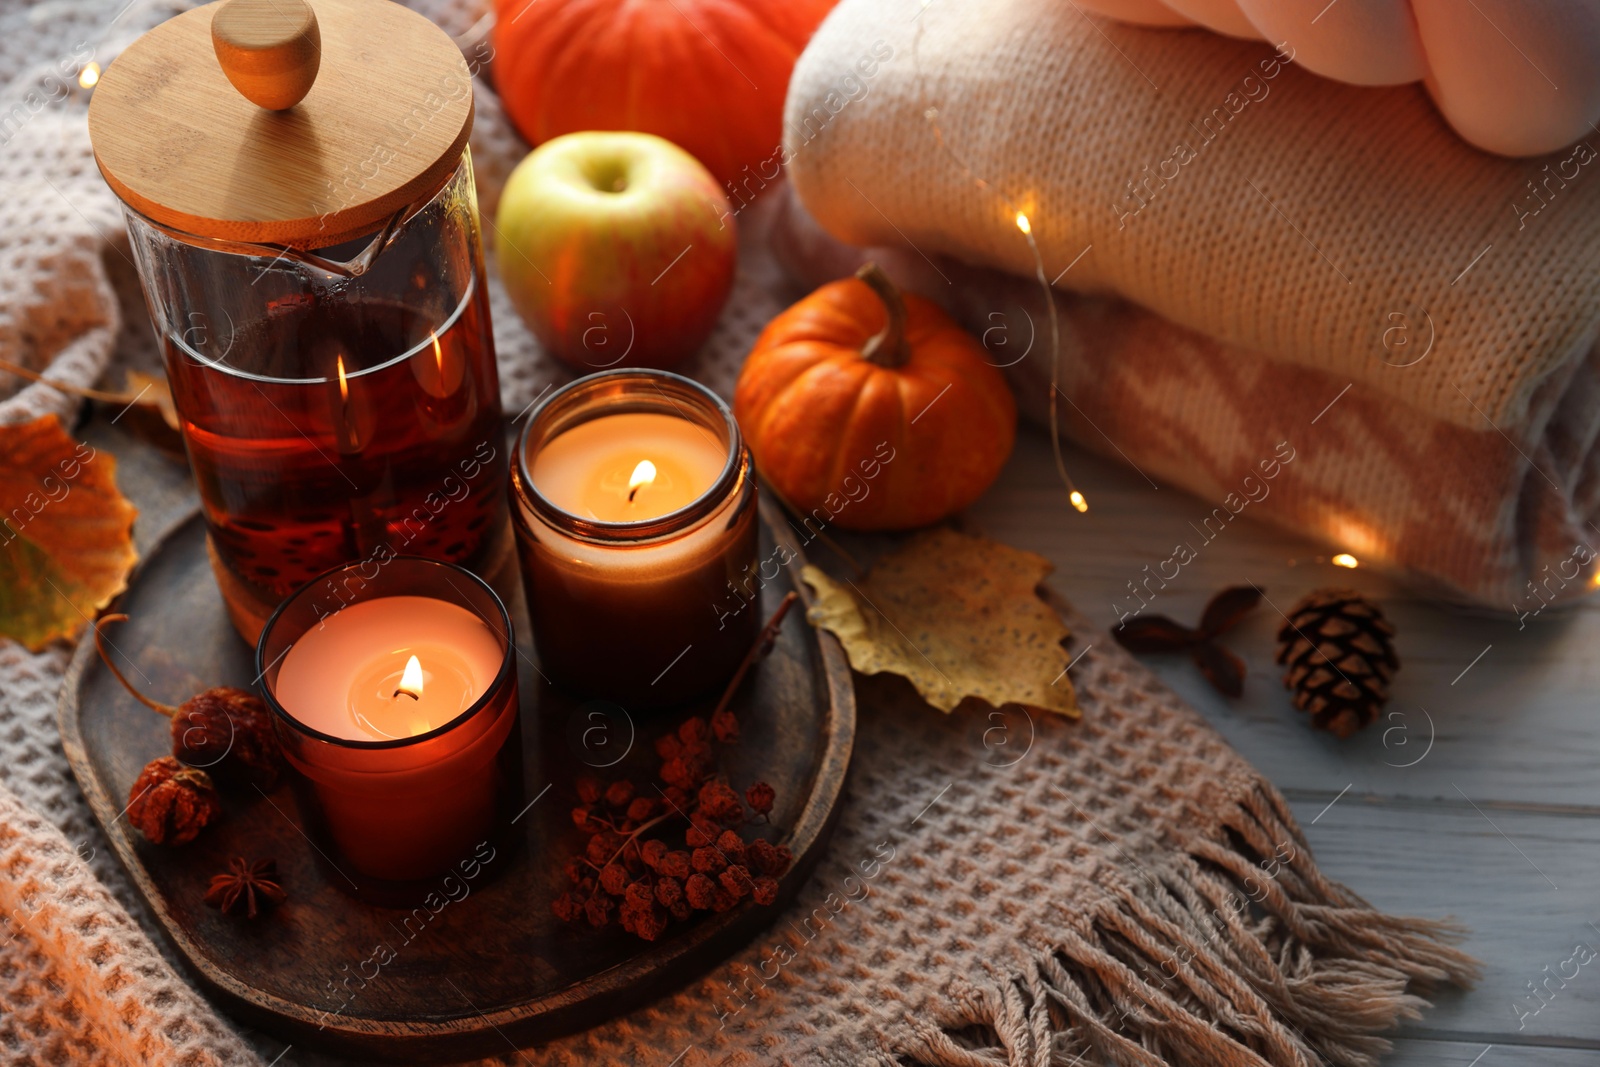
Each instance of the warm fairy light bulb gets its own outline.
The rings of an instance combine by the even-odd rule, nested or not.
[[[1031,234],[1031,223],[1025,213],[1018,212],[1015,217],[1015,222],[1018,229],[1025,235]]]
[[[629,480],[629,502],[633,501],[638,489],[653,483],[657,475],[657,470],[654,464],[648,460],[641,460],[635,468]]]
[[[403,672],[400,682],[393,695],[396,699],[402,694],[409,696],[414,700],[420,700],[423,694],[424,681],[419,659],[416,655],[411,655],[408,660]]]
[[[1354,569],[1359,566],[1359,562],[1356,557],[1348,553],[1340,553],[1333,556],[1330,562],[1337,566],[1349,569]]]
[[[342,401],[348,402],[349,398],[349,392],[345,370],[343,362],[342,355],[336,356],[336,366],[340,392]]]
[[[1080,513],[1086,513],[1088,510],[1088,505],[1085,497],[1079,490],[1072,490],[1070,494],[1070,500],[1074,508]]]
[[[99,82],[101,70],[99,63],[89,62],[80,73],[78,79],[81,89],[91,89]]]

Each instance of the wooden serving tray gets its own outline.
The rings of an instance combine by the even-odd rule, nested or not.
[[[796,857],[775,906],[751,905],[677,924],[653,944],[620,931],[565,925],[550,914],[551,899],[567,887],[563,862],[584,846],[569,820],[577,774],[654,780],[653,738],[682,719],[684,712],[629,716],[555,692],[537,677],[525,636],[520,643],[526,790],[521,846],[487,865],[503,869],[441,888],[444,907],[411,912],[362,904],[343,892],[316,862],[288,783],[269,794],[225,792],[225,817],[181,849],[151,845],[122,815],[132,783],[147,760],[170,753],[169,723],[128,696],[97,658],[91,639],[80,642],[63,686],[58,715],[66,754],[97,819],[166,936],[205,990],[229,1012],[297,1044],[412,1062],[485,1054],[597,1024],[679,986],[732,953],[775,919],[809,874],[831,829],[853,746],[855,709],[850,669],[834,638],[814,632],[798,609],[788,615],[773,653],[747,679],[735,701],[744,736],[722,752],[723,768],[736,785],[764,779],[776,789],[775,834]],[[211,685],[251,685],[252,652],[231,628],[207,561],[203,524],[195,516],[175,528],[144,561],[119,605],[131,618],[107,631],[119,651],[139,667],[132,679],[155,698],[176,703]],[[224,916],[202,902],[209,877],[238,856],[275,859],[290,900],[254,923]],[[763,515],[762,558],[770,558],[777,537],[796,558],[761,594],[763,619],[792,587],[810,599],[797,577],[802,561],[789,526]],[[529,632],[520,594],[512,610],[521,634]]]

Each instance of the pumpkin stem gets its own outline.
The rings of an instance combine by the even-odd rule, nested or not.
[[[907,311],[903,298],[884,271],[875,262],[867,262],[859,268],[855,276],[869,286],[885,307],[887,319],[884,327],[864,344],[861,350],[862,357],[882,367],[895,368],[905,365],[911,358],[911,347],[906,339]]]

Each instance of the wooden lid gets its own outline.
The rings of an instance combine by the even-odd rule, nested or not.
[[[284,111],[302,100],[312,87],[321,64],[320,26],[307,0],[227,0],[212,17],[211,37],[216,57],[227,78],[241,94],[263,108]]]
[[[158,223],[186,233],[232,241],[317,249],[377,230],[394,212],[432,196],[457,168],[473,119],[472,83],[466,61],[449,37],[426,18],[390,0],[309,0],[316,17],[277,37],[255,17],[254,0],[227,0],[182,12],[135,40],[103,73],[91,102],[88,124],[97,162],[108,184],[127,204]],[[270,110],[246,98],[229,77],[250,79],[252,70],[267,81],[251,94],[270,103],[283,103],[286,82],[310,81],[309,92],[285,110]],[[305,41],[319,39],[318,59],[307,59]],[[213,19],[229,8],[213,44]],[[229,73],[225,73],[218,56],[228,56]]]

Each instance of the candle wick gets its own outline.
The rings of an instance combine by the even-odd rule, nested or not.
[[[629,503],[633,503],[640,486],[636,485],[630,489],[627,499]]]
[[[392,699],[397,698],[402,694],[410,697],[415,701],[420,699],[418,695],[408,690],[397,688],[392,695]]]

